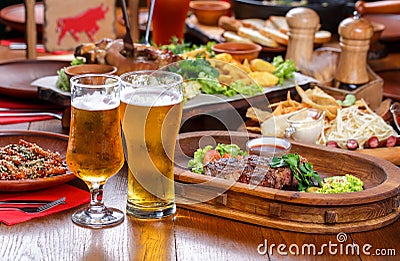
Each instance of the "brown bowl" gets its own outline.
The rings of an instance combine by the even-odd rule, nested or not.
[[[78,65],[70,66],[65,68],[65,73],[68,77],[69,79],[74,76],[84,74],[109,74],[111,75],[116,73],[117,71],[117,67],[109,65],[103,64],[80,64],[82,65]]]
[[[225,14],[229,10],[231,6],[230,3],[222,1],[191,1],[190,3],[190,7],[197,19],[200,24],[208,25],[212,26],[216,26],[218,23],[219,18]]]
[[[231,54],[233,58],[240,62],[241,62],[246,59],[249,61],[258,57],[260,52],[262,48],[260,45],[252,43],[227,42],[223,43],[215,44],[212,48],[213,51],[218,54],[221,53],[227,53]]]

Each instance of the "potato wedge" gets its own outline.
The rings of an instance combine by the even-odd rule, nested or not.
[[[273,86],[277,84],[279,80],[279,78],[271,73],[267,72],[252,72],[248,74],[256,83],[263,87],[269,87]]]
[[[266,72],[273,73],[275,70],[276,69],[275,66],[268,62],[264,60],[257,58],[250,61],[250,67],[252,71]]]

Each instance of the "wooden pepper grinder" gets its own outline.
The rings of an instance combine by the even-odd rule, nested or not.
[[[367,57],[370,44],[370,40],[373,34],[373,27],[368,20],[361,18],[359,14],[355,12],[353,17],[347,18],[342,21],[339,26],[338,32],[340,36],[340,44],[341,52],[337,69],[336,68],[335,83],[335,87],[351,91],[368,82],[369,78],[367,70]]]
[[[314,41],[315,33],[318,29],[320,25],[320,19],[318,14],[313,10],[309,8],[301,7],[291,9],[286,15],[286,19],[289,27],[289,40],[286,55],[286,59],[290,59],[294,61],[297,67],[302,71],[302,68],[307,69],[309,63],[312,59],[313,55]]]

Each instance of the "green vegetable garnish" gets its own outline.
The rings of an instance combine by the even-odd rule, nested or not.
[[[211,66],[211,63],[204,58],[198,58],[194,59],[187,59],[180,62],[179,63],[179,68],[175,72],[183,76],[187,80],[200,78],[199,77],[199,73],[203,73],[203,75],[208,76],[212,78],[216,78],[219,76],[219,72],[215,68]]]
[[[294,61],[289,59],[285,61],[282,57],[283,56],[277,56],[273,59],[272,63],[276,68],[273,74],[279,78],[279,85],[282,85],[285,79],[292,79],[294,76],[294,72],[298,71],[298,69],[295,64]]]
[[[70,84],[67,76],[64,71],[65,69],[66,68],[61,68],[63,69],[57,70],[58,79],[57,77],[56,85],[59,89],[63,91],[68,92],[70,91]],[[84,63],[84,60],[80,58],[75,58],[75,59],[71,61],[70,65],[72,66],[79,65]]]
[[[180,43],[178,38],[177,37],[173,37],[170,44],[166,45],[163,45],[159,47],[162,50],[168,49],[170,51],[174,54],[176,55],[181,54],[202,48],[205,48],[208,53],[209,53],[212,58],[215,54],[211,47],[217,43],[213,41],[208,41],[206,45],[197,45],[189,43],[183,41]]]
[[[206,145],[203,149],[201,148],[197,149],[194,153],[194,158],[192,159],[188,162],[188,166],[191,170],[193,172],[199,174],[204,174],[204,158],[207,152],[214,148],[210,145]],[[231,158],[236,158],[239,156],[243,156],[247,154],[247,152],[241,150],[239,146],[235,144],[218,144],[215,148],[215,149],[220,155],[222,158],[225,154],[229,154]]]
[[[251,84],[247,85],[242,82],[243,81],[238,80],[230,84],[230,88],[241,94],[250,96],[254,95],[263,91],[263,89],[260,85],[256,84]]]
[[[194,153],[194,158],[192,159],[188,162],[188,166],[191,170],[193,172],[199,174],[203,174],[204,172],[204,167],[203,163],[206,152],[212,149],[212,146],[210,145],[207,146],[203,148],[205,149],[198,148]]]
[[[341,100],[337,100],[338,104],[341,106],[349,107],[355,104],[356,100],[356,98],[354,94],[348,94],[344,97],[346,98],[342,101]]]
[[[325,178],[324,181],[322,188],[320,188],[315,192],[319,193],[323,193],[330,194],[334,193],[355,192],[362,191],[363,189],[363,182],[358,178],[352,175],[348,174],[344,175],[346,176],[336,176]]]
[[[322,182],[320,177],[317,172],[313,170],[313,166],[308,162],[304,162],[300,164],[300,156],[296,153],[294,154],[282,155],[282,157],[278,157],[276,156],[271,159],[270,166],[273,168],[284,167],[288,166],[291,169],[292,173],[297,180],[299,184],[298,191],[306,191],[308,188],[317,186],[320,187],[322,186]]]
[[[225,156],[223,155],[228,154],[233,158],[235,158],[239,156],[243,156],[247,154],[247,152],[241,150],[239,146],[236,144],[218,144],[215,149],[216,149],[221,156]]]

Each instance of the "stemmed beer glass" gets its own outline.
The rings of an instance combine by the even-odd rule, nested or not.
[[[123,221],[124,217],[124,213],[118,209],[105,207],[103,200],[103,187],[108,179],[119,171],[122,167],[124,163],[124,157],[121,134],[121,130],[119,114],[120,94],[120,78],[117,76],[98,74],[88,74],[86,75],[79,75],[71,78],[71,121],[69,138],[66,159],[68,165],[71,171],[88,185],[91,195],[91,200],[88,206],[75,212],[72,216],[73,222],[84,227],[99,228],[117,225]]]

